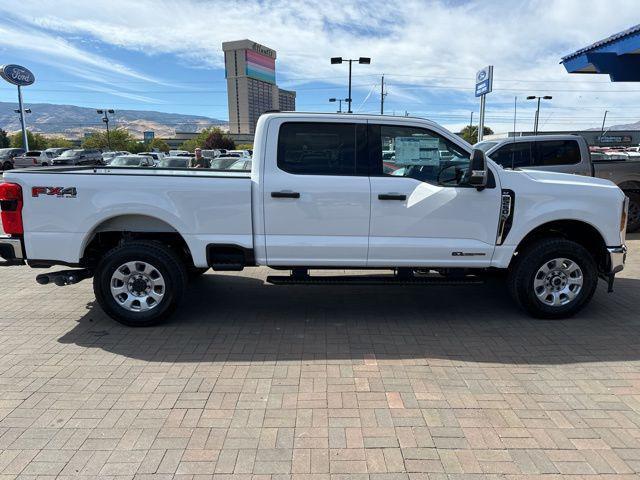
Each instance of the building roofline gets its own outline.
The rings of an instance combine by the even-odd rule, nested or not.
[[[635,35],[640,34],[640,24],[639,24],[598,41],[561,58],[561,63],[563,63],[581,55],[613,43]]]

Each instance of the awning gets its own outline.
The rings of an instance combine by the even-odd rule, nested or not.
[[[609,74],[612,82],[640,82],[640,24],[626,30],[599,41],[562,58],[561,62],[569,73],[598,74]]]

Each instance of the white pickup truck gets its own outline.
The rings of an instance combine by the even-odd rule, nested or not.
[[[624,267],[627,200],[620,189],[607,180],[543,171],[502,169],[457,136],[428,120],[404,117],[293,113],[267,113],[258,120],[251,173],[194,169],[80,167],[31,169],[7,172],[0,187],[1,215],[5,236],[0,237],[0,253],[6,265],[26,263],[35,269],[63,265],[74,269],[38,275],[38,283],[71,284],[92,276],[97,302],[113,319],[132,326],[150,325],[168,316],[175,309],[191,277],[208,269],[235,270],[260,265],[293,272],[289,275],[271,275],[266,281],[276,284],[318,284],[327,283],[451,285],[478,283],[488,271],[508,271],[507,285],[516,302],[535,317],[560,318],[574,314],[589,302],[601,277],[612,287],[614,275]],[[308,275],[311,269],[352,269],[358,271],[342,275]],[[373,273],[386,268],[393,273]]]

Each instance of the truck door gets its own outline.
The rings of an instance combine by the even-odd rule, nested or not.
[[[274,120],[269,125],[263,168],[264,239],[268,266],[366,266],[370,212],[370,189],[366,140],[366,122],[344,117],[344,121],[337,120],[305,122],[303,116],[300,121],[285,119]]]
[[[376,267],[401,266],[451,266],[484,267],[490,265],[497,234],[501,193],[498,177],[491,173],[489,187],[480,191],[463,183],[463,176],[469,165],[469,151],[447,138],[445,133],[419,126],[409,126],[405,124],[371,124],[369,128],[369,140],[371,160],[371,218],[368,266]]]

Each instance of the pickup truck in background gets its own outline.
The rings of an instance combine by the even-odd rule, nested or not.
[[[606,179],[616,184],[629,197],[629,207],[628,232],[634,232],[640,230],[640,159],[626,155],[617,155],[591,154],[584,137],[576,135],[539,135],[514,137],[497,140],[489,140],[478,143],[475,147],[481,149],[495,162],[505,168],[523,168],[575,174]]]
[[[485,273],[496,270],[507,272],[507,287],[516,302],[534,317],[563,318],[576,313],[591,300],[600,277],[608,282],[611,291],[615,274],[623,269],[626,254],[625,239],[627,200],[621,189],[608,180],[541,171],[503,169],[465,141],[431,121],[417,118],[363,115],[288,113],[263,114],[257,123],[251,172],[180,168],[79,167],[30,169],[7,172],[0,187],[1,218],[6,235],[0,238],[0,253],[6,265],[25,264],[38,269],[61,265],[71,269],[37,275],[37,282],[64,285],[92,277],[96,300],[107,314],[126,325],[141,326],[157,323],[174,311],[191,278],[207,270],[236,271],[259,265],[292,272],[267,277],[269,284],[359,284],[464,285],[481,281]],[[313,269],[367,270],[340,275],[311,275]]]

